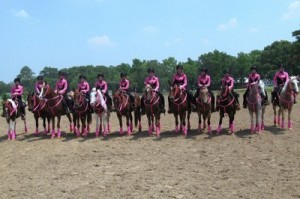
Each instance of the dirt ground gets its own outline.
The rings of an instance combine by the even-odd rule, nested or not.
[[[177,136],[174,132],[174,120],[172,115],[162,115],[162,132],[159,140],[154,136],[149,136],[147,132],[146,117],[143,117],[143,129],[141,133],[136,131],[130,136],[119,136],[118,131],[119,129],[115,113],[112,114],[112,132],[105,138],[95,138],[95,123],[92,124],[91,132],[87,138],[76,138],[68,131],[68,121],[64,117],[62,130],[64,131],[60,139],[50,139],[50,135],[35,137],[33,133],[35,129],[32,113],[27,113],[29,132],[24,134],[22,121],[18,121],[17,141],[8,141],[6,133],[7,125],[4,119],[0,118],[0,158],[0,198],[179,198],[300,198],[300,120],[299,113],[300,107],[299,102],[294,108],[292,115],[293,124],[293,130],[283,130],[273,125],[273,114],[271,105],[267,107],[265,118],[266,130],[261,134],[250,135],[249,126],[249,115],[246,109],[237,112],[235,121],[236,133],[230,136],[224,128],[219,136],[215,136],[218,118],[218,114],[214,113],[212,118],[213,136],[204,133],[200,134],[196,131],[198,118],[197,114],[193,112],[191,121],[192,129],[186,138],[181,134]],[[228,121],[226,117],[223,127],[228,127]]]

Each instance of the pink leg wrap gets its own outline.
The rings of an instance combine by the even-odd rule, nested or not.
[[[218,125],[218,127],[216,131],[217,131],[217,134],[219,134],[221,130],[221,125]]]
[[[177,134],[179,131],[179,129],[177,125],[175,128],[175,133]]]
[[[291,129],[292,129],[292,124],[291,120],[288,120],[288,128]]]
[[[183,126],[183,130],[184,136],[187,136],[187,127],[185,126]]]
[[[131,135],[131,127],[129,125],[127,128],[127,135]]]
[[[9,141],[11,139],[11,135],[10,131],[7,132],[8,138]]]
[[[120,127],[120,135],[123,135],[123,129],[124,128]]]
[[[160,135],[160,128],[158,124],[156,128],[156,134],[158,138]]]
[[[61,136],[61,132],[59,128],[57,130],[57,137],[60,138]]]
[[[96,128],[95,136],[98,137],[99,137],[99,128]]]
[[[14,140],[16,139],[16,132],[14,130],[11,135],[11,139]]]
[[[55,129],[52,129],[52,132],[51,139],[55,138]]]

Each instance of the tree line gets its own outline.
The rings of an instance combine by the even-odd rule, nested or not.
[[[283,64],[287,72],[291,75],[298,75],[300,71],[300,29],[291,33],[297,40],[293,42],[283,40],[274,42],[270,45],[266,46],[263,50],[254,50],[249,53],[240,52],[236,57],[217,50],[200,55],[196,61],[188,58],[186,62],[178,62],[174,57],[170,57],[161,61],[155,60],[147,60],[133,59],[132,64],[122,63],[116,66],[107,66],[101,65],[95,66],[91,65],[81,66],[75,66],[59,70],[65,72],[69,85],[69,89],[73,89],[77,87],[80,74],[84,74],[92,87],[96,81],[98,73],[103,73],[109,85],[109,90],[113,91],[118,88],[118,84],[121,72],[125,72],[131,83],[131,89],[138,92],[142,92],[144,85],[144,79],[147,75],[147,68],[153,68],[156,74],[160,79],[160,86],[162,91],[168,90],[168,82],[176,71],[176,65],[179,64],[183,65],[184,71],[187,75],[189,80],[189,89],[196,89],[196,83],[201,67],[207,67],[212,79],[212,88],[217,89],[220,85],[220,81],[224,71],[227,67],[237,82],[236,87],[243,87],[244,78],[248,76],[251,66],[257,65],[262,78],[272,80],[273,76],[277,70],[279,64]],[[58,69],[54,67],[46,66],[37,75],[32,71],[29,66],[22,67],[18,76],[25,88],[25,94],[34,90],[34,84],[38,75],[42,75],[48,84],[53,87],[58,78]],[[0,96],[9,92],[13,82],[6,84],[0,80]]]

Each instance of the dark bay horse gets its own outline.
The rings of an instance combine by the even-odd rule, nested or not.
[[[51,115],[49,114],[49,110],[47,110],[46,102],[38,97],[34,92],[28,94],[27,99],[28,110],[34,114],[35,121],[36,125],[35,135],[38,135],[39,133],[39,121],[38,123],[39,118],[42,118],[43,122],[44,132],[44,134],[46,134],[50,132],[50,125]],[[46,118],[48,123],[48,127],[46,130]]]
[[[188,98],[187,93],[180,89],[180,88],[177,84],[173,85],[169,82],[170,87],[169,92],[169,97],[171,105],[173,110],[173,114],[175,119],[175,132],[178,133],[180,129],[181,130],[182,130],[185,136],[187,136],[187,132],[189,128],[190,130],[190,116],[191,112],[188,108]],[[180,122],[180,126],[178,126],[179,122],[178,121],[178,117],[179,115]],[[188,125],[186,125],[186,120],[187,118]]]
[[[161,115],[160,108],[160,99],[159,95],[157,95],[153,88],[149,85],[146,85],[145,90],[144,97],[145,111],[148,121],[148,131],[149,135],[152,135],[152,132],[155,130],[158,137],[160,136],[160,113]],[[154,127],[154,120],[155,118],[155,122],[156,130]]]
[[[295,77],[293,76],[285,83],[280,93],[279,95],[278,93],[279,104],[278,102],[279,107],[277,120],[278,126],[281,123],[281,128],[285,128],[285,115],[284,111],[287,110],[288,112],[288,128],[292,130],[291,113],[294,102],[295,94],[299,94],[298,81],[299,76]],[[273,104],[274,116],[274,124],[276,124],[276,104]]]
[[[104,99],[104,97],[99,89],[93,88],[90,94],[90,102],[91,106],[93,109],[95,114],[96,126],[96,136],[97,138],[102,131],[104,138],[111,129],[110,122],[110,107],[108,107],[106,102],[107,100],[108,99]]]
[[[235,103],[235,99],[231,92],[230,91],[228,86],[222,86],[218,98],[219,114],[219,124],[217,130],[217,134],[219,134],[221,130],[222,122],[223,119],[225,115],[228,115],[229,119],[229,128],[231,133],[234,133],[234,119],[236,111]]]
[[[11,99],[9,99],[3,102],[3,111],[4,117],[5,117],[8,124],[8,139],[15,140],[16,138],[16,119],[20,117],[20,110],[18,110],[18,105]],[[24,119],[24,122],[25,132],[27,132],[27,128],[26,119]]]
[[[74,112],[73,113],[74,129],[74,133],[76,133],[76,136],[78,137],[82,134],[86,138],[89,131],[91,122],[92,122],[92,117],[91,115],[89,103],[84,94],[77,89],[75,90],[68,93],[68,94],[73,100],[73,104],[74,102],[73,108]],[[81,123],[81,133],[80,132],[80,121]]]
[[[206,128],[206,123],[207,121],[208,131],[209,135],[211,132],[211,125],[210,121],[211,117],[211,97],[207,88],[208,87],[203,86],[200,88],[199,95],[196,99],[196,105],[198,116],[198,132],[200,132]],[[203,129],[201,126],[201,116],[203,119]]]
[[[133,122],[132,124],[133,119],[132,115],[132,111],[134,111],[135,121],[135,126],[136,128],[139,122],[139,132],[141,129],[141,118],[140,109],[141,105],[140,98],[136,93],[135,95],[135,99],[134,104],[135,102],[135,106],[133,109],[130,103],[130,98],[127,94],[126,92],[120,90],[116,90],[113,95],[113,101],[116,111],[120,126],[120,135],[123,135],[123,129],[122,116],[125,116],[126,118],[127,131],[127,135],[131,135],[133,128]]]
[[[73,125],[72,120],[70,113],[67,113],[67,112],[63,106],[62,102],[63,104],[64,97],[61,95],[56,94],[50,86],[49,84],[44,84],[41,90],[41,92],[39,96],[40,98],[44,98],[46,100],[46,104],[48,109],[51,116],[52,124],[52,133],[51,138],[54,138],[56,134],[55,129],[55,117],[57,117],[57,136],[59,139],[61,135],[60,124],[62,114],[67,116],[70,123],[70,131],[74,130],[73,129]]]

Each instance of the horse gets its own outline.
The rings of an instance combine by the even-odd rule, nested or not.
[[[170,105],[172,106],[174,118],[175,118],[175,132],[178,133],[180,129],[181,130],[182,130],[184,135],[187,136],[187,132],[189,128],[190,130],[190,116],[191,112],[188,108],[188,98],[187,93],[182,90],[177,84],[173,85],[169,82],[170,87],[169,92],[169,97]],[[180,126],[178,126],[178,117],[179,115],[180,122]],[[187,119],[188,124],[187,126],[189,127],[186,127],[186,117]]]
[[[231,92],[230,91],[228,86],[222,86],[220,92],[218,99],[219,113],[219,122],[217,130],[216,130],[218,135],[219,134],[221,130],[222,122],[224,116],[227,115],[229,116],[229,125],[230,133],[234,133],[234,117],[236,112],[235,103],[235,99]]]
[[[279,126],[281,122],[281,128],[285,128],[285,122],[284,124],[285,116],[284,111],[287,110],[288,112],[288,128],[292,130],[291,113],[294,102],[294,94],[298,94],[299,93],[298,82],[298,76],[294,76],[289,79],[291,80],[286,81],[280,93],[277,97],[278,97],[278,104],[279,108],[277,118],[277,123]],[[276,126],[276,103],[273,103],[274,119],[274,123]],[[282,117],[280,122],[280,116]]]
[[[46,108],[46,102],[38,97],[34,92],[28,94],[27,99],[28,106],[28,110],[34,114],[35,121],[36,125],[36,129],[34,134],[37,135],[39,134],[39,129],[38,131],[39,124],[38,119],[41,118],[42,118],[43,122],[44,132],[45,135],[50,132],[50,124],[51,116]],[[46,130],[46,118],[48,123],[48,127]]]
[[[16,119],[21,116],[19,115],[20,110],[18,110],[18,105],[11,99],[9,99],[3,102],[3,114],[5,117],[8,124],[8,140],[15,140],[16,138]],[[24,119],[25,134],[27,132],[27,128],[26,119]]]
[[[136,128],[139,123],[139,131],[141,131],[141,117],[140,110],[141,106],[140,97],[136,94],[134,95],[135,99],[134,98],[135,107],[133,108],[131,107],[130,100],[130,96],[125,92],[119,89],[114,92],[113,97],[113,101],[116,111],[119,122],[120,128],[120,135],[123,135],[123,129],[122,116],[125,116],[126,118],[127,131],[127,135],[131,135],[133,128],[132,119],[133,121],[132,112],[133,111],[134,111],[135,121],[135,126]]]
[[[152,131],[156,130],[155,131],[158,138],[160,135],[160,98],[156,93],[154,89],[149,85],[146,85],[145,90],[144,97],[145,111],[148,121],[148,131],[149,135],[152,135]],[[155,119],[155,124],[156,128],[155,130],[154,127],[154,117]]]
[[[199,95],[196,99],[195,98],[198,117],[198,131],[199,133],[206,128],[206,124],[207,122],[208,129],[208,133],[211,134],[211,125],[210,121],[211,117],[211,97],[207,88],[208,87],[203,86],[200,88]],[[203,119],[203,128],[201,128],[201,116]]]
[[[68,96],[70,96],[73,101],[73,116],[74,128],[74,132],[78,138],[80,135],[80,121],[82,125],[81,131],[81,134],[85,137],[87,137],[87,133],[89,132],[89,125],[91,124],[92,120],[88,99],[87,100],[84,94],[77,89],[73,91],[69,91]]]
[[[260,94],[263,93],[265,93],[264,87],[264,83],[260,80],[259,82],[254,82],[251,84],[250,85],[249,89],[249,93],[247,97],[246,97],[248,109],[249,111],[251,122],[250,130],[252,134],[253,133],[257,132],[260,133],[262,129],[263,131],[264,129],[264,120],[265,106],[262,102],[263,100]],[[255,122],[254,119],[254,113],[255,115]]]
[[[41,89],[41,91],[39,97],[40,98],[44,98],[46,102],[47,108],[48,109],[51,116],[52,124],[52,131],[51,138],[55,138],[56,134],[55,129],[55,117],[57,117],[57,136],[59,139],[61,135],[60,126],[61,116],[64,115],[66,115],[70,123],[70,131],[73,131],[73,127],[72,118],[70,114],[63,108],[63,104],[62,104],[64,99],[63,95],[56,94],[50,86],[49,84],[44,84]]]
[[[96,125],[96,136],[97,138],[102,131],[102,129],[104,138],[111,129],[110,124],[110,112],[109,108],[106,103],[106,101],[103,96],[101,91],[99,89],[93,88],[90,94],[90,104],[93,109],[95,113]],[[99,123],[100,121],[100,125]]]

